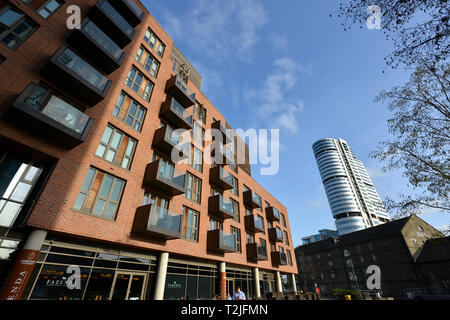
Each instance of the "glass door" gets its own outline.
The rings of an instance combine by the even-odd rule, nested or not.
[[[144,287],[146,276],[146,274],[117,272],[114,281],[110,296],[110,300],[143,300]]]
[[[227,295],[229,294],[231,298],[233,298],[235,291],[235,286],[234,279],[228,279],[226,280],[227,284]]]

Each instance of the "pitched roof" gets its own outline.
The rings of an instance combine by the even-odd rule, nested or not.
[[[420,263],[439,261],[450,260],[450,236],[444,238],[430,239],[426,241],[416,261]]]

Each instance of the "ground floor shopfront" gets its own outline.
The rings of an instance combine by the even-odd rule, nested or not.
[[[228,293],[232,296],[238,285],[248,298],[263,297],[269,292],[282,292],[281,276],[279,272],[209,261],[198,260],[193,257],[186,257],[160,252],[139,251],[127,248],[90,243],[85,241],[62,238],[47,233],[41,242],[33,267],[30,271],[19,299],[26,300],[148,300],[156,299],[173,300],[181,299],[202,300],[212,299],[216,295],[223,297]],[[75,279],[75,275],[79,272],[79,277]],[[5,283],[3,278],[0,283]]]

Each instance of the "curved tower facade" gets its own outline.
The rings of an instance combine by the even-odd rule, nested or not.
[[[321,176],[338,232],[341,235],[360,230],[389,221],[390,219],[378,194],[375,189],[371,180],[362,162],[356,159],[346,141],[342,139],[337,140],[330,138],[320,140],[313,144],[313,150]]]

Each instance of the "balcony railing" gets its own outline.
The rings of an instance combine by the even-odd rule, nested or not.
[[[223,253],[232,252],[236,252],[237,242],[235,234],[231,234],[227,233],[222,230],[210,230],[207,234],[207,246],[208,250],[216,251]]]
[[[52,93],[50,89],[31,83],[14,102],[8,111],[8,116],[15,122],[20,122],[24,125],[34,130],[34,132],[42,132],[51,139],[56,141],[68,148],[72,148],[84,142],[93,123],[93,119],[84,114],[81,110],[62,98]]]
[[[105,0],[99,0],[89,13],[90,18],[115,42],[122,48],[124,47],[132,41],[134,37],[136,32],[132,25],[113,7],[109,1]],[[113,0],[118,1],[120,0]]]
[[[231,129],[227,129],[226,126],[224,126],[221,120],[216,120],[218,121],[213,122],[211,126],[211,128],[219,131],[222,135],[223,143],[226,144],[233,141],[234,135],[233,130]]]
[[[264,261],[268,260],[267,250],[267,246],[261,246],[256,243],[248,243],[246,247],[247,256],[247,260],[255,262],[260,261]]]
[[[193,122],[193,118],[179,102],[175,98],[168,96],[161,106],[160,112],[160,116],[171,124],[175,128],[179,129],[180,128],[188,130],[192,128]]]
[[[185,192],[185,174],[180,172],[175,169],[173,164],[165,160],[160,159],[148,164],[145,172],[144,179],[144,184],[150,188],[154,188],[165,194],[169,196],[174,196],[182,194]]]
[[[210,183],[214,184],[214,185],[222,190],[228,190],[233,188],[233,177],[224,167],[220,166],[215,166],[217,167],[212,167],[210,170]]]
[[[217,195],[209,197],[208,206],[209,213],[222,219],[229,219],[234,217],[234,208],[232,200],[224,197],[221,195]]]
[[[88,104],[93,105],[101,101],[106,95],[111,85],[111,81],[109,80],[87,62],[76,54],[69,48],[62,46],[52,57],[47,63],[41,71],[42,74],[56,84],[64,88],[75,96]]]
[[[195,104],[195,93],[191,90],[180,76],[173,76],[166,82],[166,92],[176,99],[184,108],[188,108]]]
[[[182,215],[177,213],[172,212],[165,208],[159,207],[153,204],[150,204],[137,208],[133,225],[133,232],[140,235],[149,236],[166,239],[166,240],[173,239],[177,239],[181,238]]]
[[[246,192],[245,190],[243,194],[244,198],[244,205],[248,207],[253,209],[257,208],[261,208],[261,197],[251,190],[247,190]]]
[[[272,265],[275,267],[287,265],[287,258],[286,254],[278,251],[273,251],[275,252],[271,252],[271,255]]]
[[[264,219],[259,216],[255,214],[253,214],[245,216],[245,224],[246,230],[253,233],[257,233],[264,232]]]
[[[126,20],[134,27],[141,23],[145,15],[144,11],[140,8],[134,0],[112,0],[111,3],[117,10],[117,11],[121,13]]]
[[[125,54],[123,50],[106,34],[92,21],[87,17],[83,22],[80,29],[76,29],[71,33],[67,39],[67,41],[81,53],[90,59],[94,64],[107,73],[110,73],[119,68],[125,58]]]
[[[269,240],[272,242],[283,242],[283,234],[281,230],[282,229],[276,228],[270,228],[269,230],[268,228]]]
[[[271,221],[280,221],[280,215],[279,211],[275,208],[271,206],[267,207],[266,206],[265,212],[266,210],[266,218]]]

